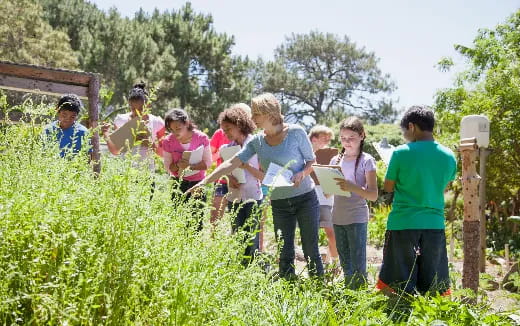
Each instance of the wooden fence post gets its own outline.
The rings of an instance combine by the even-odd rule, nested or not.
[[[479,149],[479,174],[481,178],[479,189],[480,211],[480,250],[481,250],[480,254],[479,269],[481,273],[484,273],[486,269],[486,253],[487,245],[486,236],[487,230],[486,226],[487,224],[485,212],[486,206],[486,181],[487,177],[486,170],[486,166],[487,158],[491,151],[490,149],[481,147]]]
[[[464,200],[463,242],[464,246],[463,274],[462,281],[463,288],[471,288],[476,294],[478,289],[479,283],[480,229],[480,212],[479,189],[480,177],[476,171],[476,162],[478,146],[477,147],[476,138],[466,138],[461,140],[459,148],[462,160],[462,188]]]
[[[98,175],[101,169],[100,157],[99,144],[99,131],[97,130],[99,115],[99,107],[98,109],[100,83],[98,75],[93,74],[89,82],[88,94],[89,110],[89,128],[94,131],[91,141],[93,150],[92,158],[93,162],[93,168],[94,172]]]

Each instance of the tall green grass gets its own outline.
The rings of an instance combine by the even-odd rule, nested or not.
[[[186,223],[195,213],[189,204],[171,201],[172,180],[150,174],[147,169],[133,167],[130,160],[103,157],[102,173],[95,178],[83,153],[71,159],[59,159],[57,148],[44,151],[39,139],[41,127],[30,125],[13,125],[0,128],[0,320],[0,324],[122,325],[366,325],[404,323],[419,325],[435,320],[441,320],[451,325],[467,325],[473,323],[508,324],[505,317],[491,314],[485,306],[468,306],[458,301],[445,298],[418,298],[401,311],[371,288],[359,291],[349,291],[341,283],[303,278],[289,282],[265,273],[260,265],[253,264],[245,269],[241,263],[243,249],[238,236],[231,235],[229,217],[221,222],[213,232],[208,224],[210,214],[206,214],[204,230],[198,233],[186,227]],[[156,184],[154,195],[150,200],[150,185],[153,180]]]

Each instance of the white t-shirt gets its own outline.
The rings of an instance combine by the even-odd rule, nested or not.
[[[260,200],[264,197],[261,188],[261,182],[245,169],[245,176],[246,182],[240,185],[239,189],[228,187],[228,193],[226,197],[228,201],[232,202],[235,201]],[[257,155],[255,155],[247,162],[254,168],[259,169],[259,163]],[[244,142],[243,147],[254,138],[252,135],[248,135]],[[234,146],[239,145],[234,141],[230,143],[222,146]]]
[[[155,143],[157,139],[157,133],[165,127],[164,120],[160,117],[155,116],[151,114],[148,114],[148,121],[145,121],[145,125],[148,129],[151,135],[152,141]],[[147,162],[151,171],[155,171],[155,165],[152,154],[154,150],[148,146],[137,146],[132,149],[132,155],[139,154],[140,158],[139,162]],[[114,125],[119,128],[129,121],[131,120],[131,113],[126,113],[122,114],[118,114],[114,120]],[[125,153],[120,154],[124,155]]]

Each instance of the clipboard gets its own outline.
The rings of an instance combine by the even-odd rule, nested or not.
[[[348,197],[352,196],[350,192],[341,190],[341,189],[337,184],[335,178],[341,178],[345,179],[340,166],[336,165],[326,165],[312,164],[313,168],[319,181],[324,193],[329,194],[339,195]]]
[[[190,165],[196,164],[201,162],[203,157],[204,146],[200,145],[199,147],[192,151],[184,151],[182,154],[182,158],[188,160]],[[184,177],[191,176],[196,174],[200,172],[199,170],[191,170],[188,166],[183,172]]]
[[[231,146],[225,146],[225,145],[221,147],[220,146],[219,153],[223,161],[226,161],[233,157],[236,153],[240,152],[241,148],[239,145]],[[244,170],[240,168],[235,168],[231,173],[236,179],[237,177],[237,181],[242,184],[246,183],[245,172]]]
[[[117,149],[124,151],[131,149],[136,145],[136,140],[135,142],[137,136],[145,133],[149,136],[150,133],[143,120],[142,120],[137,117],[135,117],[116,130],[109,136],[110,140],[114,143]]]
[[[338,149],[334,148],[322,148],[324,149],[320,149],[315,152],[316,158],[316,163],[319,165],[329,165],[332,158],[338,154]],[[310,175],[316,185],[320,185],[319,181],[314,171],[312,171]]]

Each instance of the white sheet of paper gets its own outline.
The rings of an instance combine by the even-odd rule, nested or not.
[[[373,142],[372,144],[383,161],[388,167],[388,165],[391,157],[394,150],[395,150],[395,146],[392,145],[387,142],[385,138],[378,143],[379,142]]]
[[[289,187],[295,185],[292,181],[293,174],[292,171],[281,166],[271,162],[266,172],[262,183],[267,186],[271,186],[275,188],[280,187]]]
[[[203,144],[202,146],[201,144],[198,148],[190,152],[189,159],[189,163],[190,165],[200,163],[202,160],[204,148]],[[196,170],[192,170],[188,168],[183,172],[185,177],[197,174],[200,171]],[[185,152],[184,151],[183,156]]]
[[[324,193],[329,194],[339,195],[349,197],[351,196],[350,192],[341,190],[341,189],[337,184],[336,178],[341,178],[346,179],[340,170],[340,169],[333,167],[321,165],[313,165],[313,169],[319,181]]]
[[[225,161],[229,160],[231,158],[237,153],[241,150],[241,148],[238,144],[234,146],[224,146],[220,148],[219,153],[222,159]],[[240,184],[246,183],[245,172],[242,168],[238,168],[234,170],[233,170],[231,174],[236,178]]]

